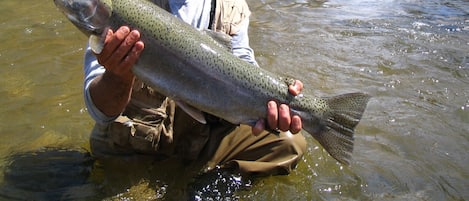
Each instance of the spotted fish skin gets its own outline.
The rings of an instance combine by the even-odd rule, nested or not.
[[[133,70],[136,76],[162,94],[199,110],[222,118],[234,124],[242,124],[253,125],[258,119],[267,117],[266,103],[271,100],[290,105],[292,113],[301,116],[303,124],[303,129],[312,135],[326,150],[333,157],[342,163],[349,164],[353,149],[354,131],[364,112],[370,96],[363,93],[351,93],[328,98],[321,98],[303,94],[296,96],[289,94],[287,82],[278,75],[239,59],[206,34],[194,28],[147,0],[53,0],[74,25],[90,37],[90,45],[99,50],[107,28],[116,29],[121,26],[125,25],[140,31],[142,40],[145,44],[145,48]],[[98,38],[98,42],[91,40]]]

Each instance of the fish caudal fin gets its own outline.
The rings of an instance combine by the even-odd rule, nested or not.
[[[369,95],[362,93],[349,93],[325,99],[330,110],[325,114],[325,118],[323,124],[324,128],[320,132],[313,135],[316,139],[333,158],[344,164],[349,165],[351,156],[353,150],[354,130],[361,118],[366,108],[368,102],[371,97]]]

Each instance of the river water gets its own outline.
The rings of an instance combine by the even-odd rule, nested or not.
[[[251,44],[261,67],[304,81],[307,92],[320,96],[329,96],[350,92],[365,92],[373,96],[357,130],[352,164],[348,167],[340,165],[325,152],[312,137],[308,136],[308,151],[296,169],[289,176],[274,176],[253,180],[247,189],[238,191],[232,198],[243,200],[469,200],[469,42],[469,2],[464,0],[374,0],[336,0],[324,1],[302,0],[248,0],[252,13],[250,30]],[[158,173],[158,168],[153,169],[125,162],[114,166],[94,161],[87,152],[89,148],[88,139],[93,122],[86,112],[82,96],[82,59],[86,39],[54,6],[50,0],[2,0],[0,4],[0,41],[0,136],[0,199],[57,200],[76,199],[93,200],[105,198],[117,200],[128,200],[137,195],[154,197],[170,200],[180,200],[185,188],[180,177],[171,177],[169,172]]]

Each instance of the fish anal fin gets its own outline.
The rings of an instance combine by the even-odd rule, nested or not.
[[[185,103],[180,101],[176,101],[177,105],[185,112],[190,116],[199,122],[203,124],[206,124],[207,122],[204,115],[201,111],[196,108]]]

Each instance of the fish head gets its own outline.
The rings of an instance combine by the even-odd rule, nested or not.
[[[54,0],[56,7],[60,9],[69,20],[81,31],[86,35],[90,37],[90,45],[95,53],[99,53],[102,49],[102,44],[104,43],[104,39],[108,29],[109,29],[109,23],[112,12],[111,0]]]
[[[112,11],[111,6],[104,1],[98,0],[54,0],[55,4],[75,26],[88,35],[92,35],[93,34],[97,35],[103,33],[109,23],[109,19],[111,15]]]

